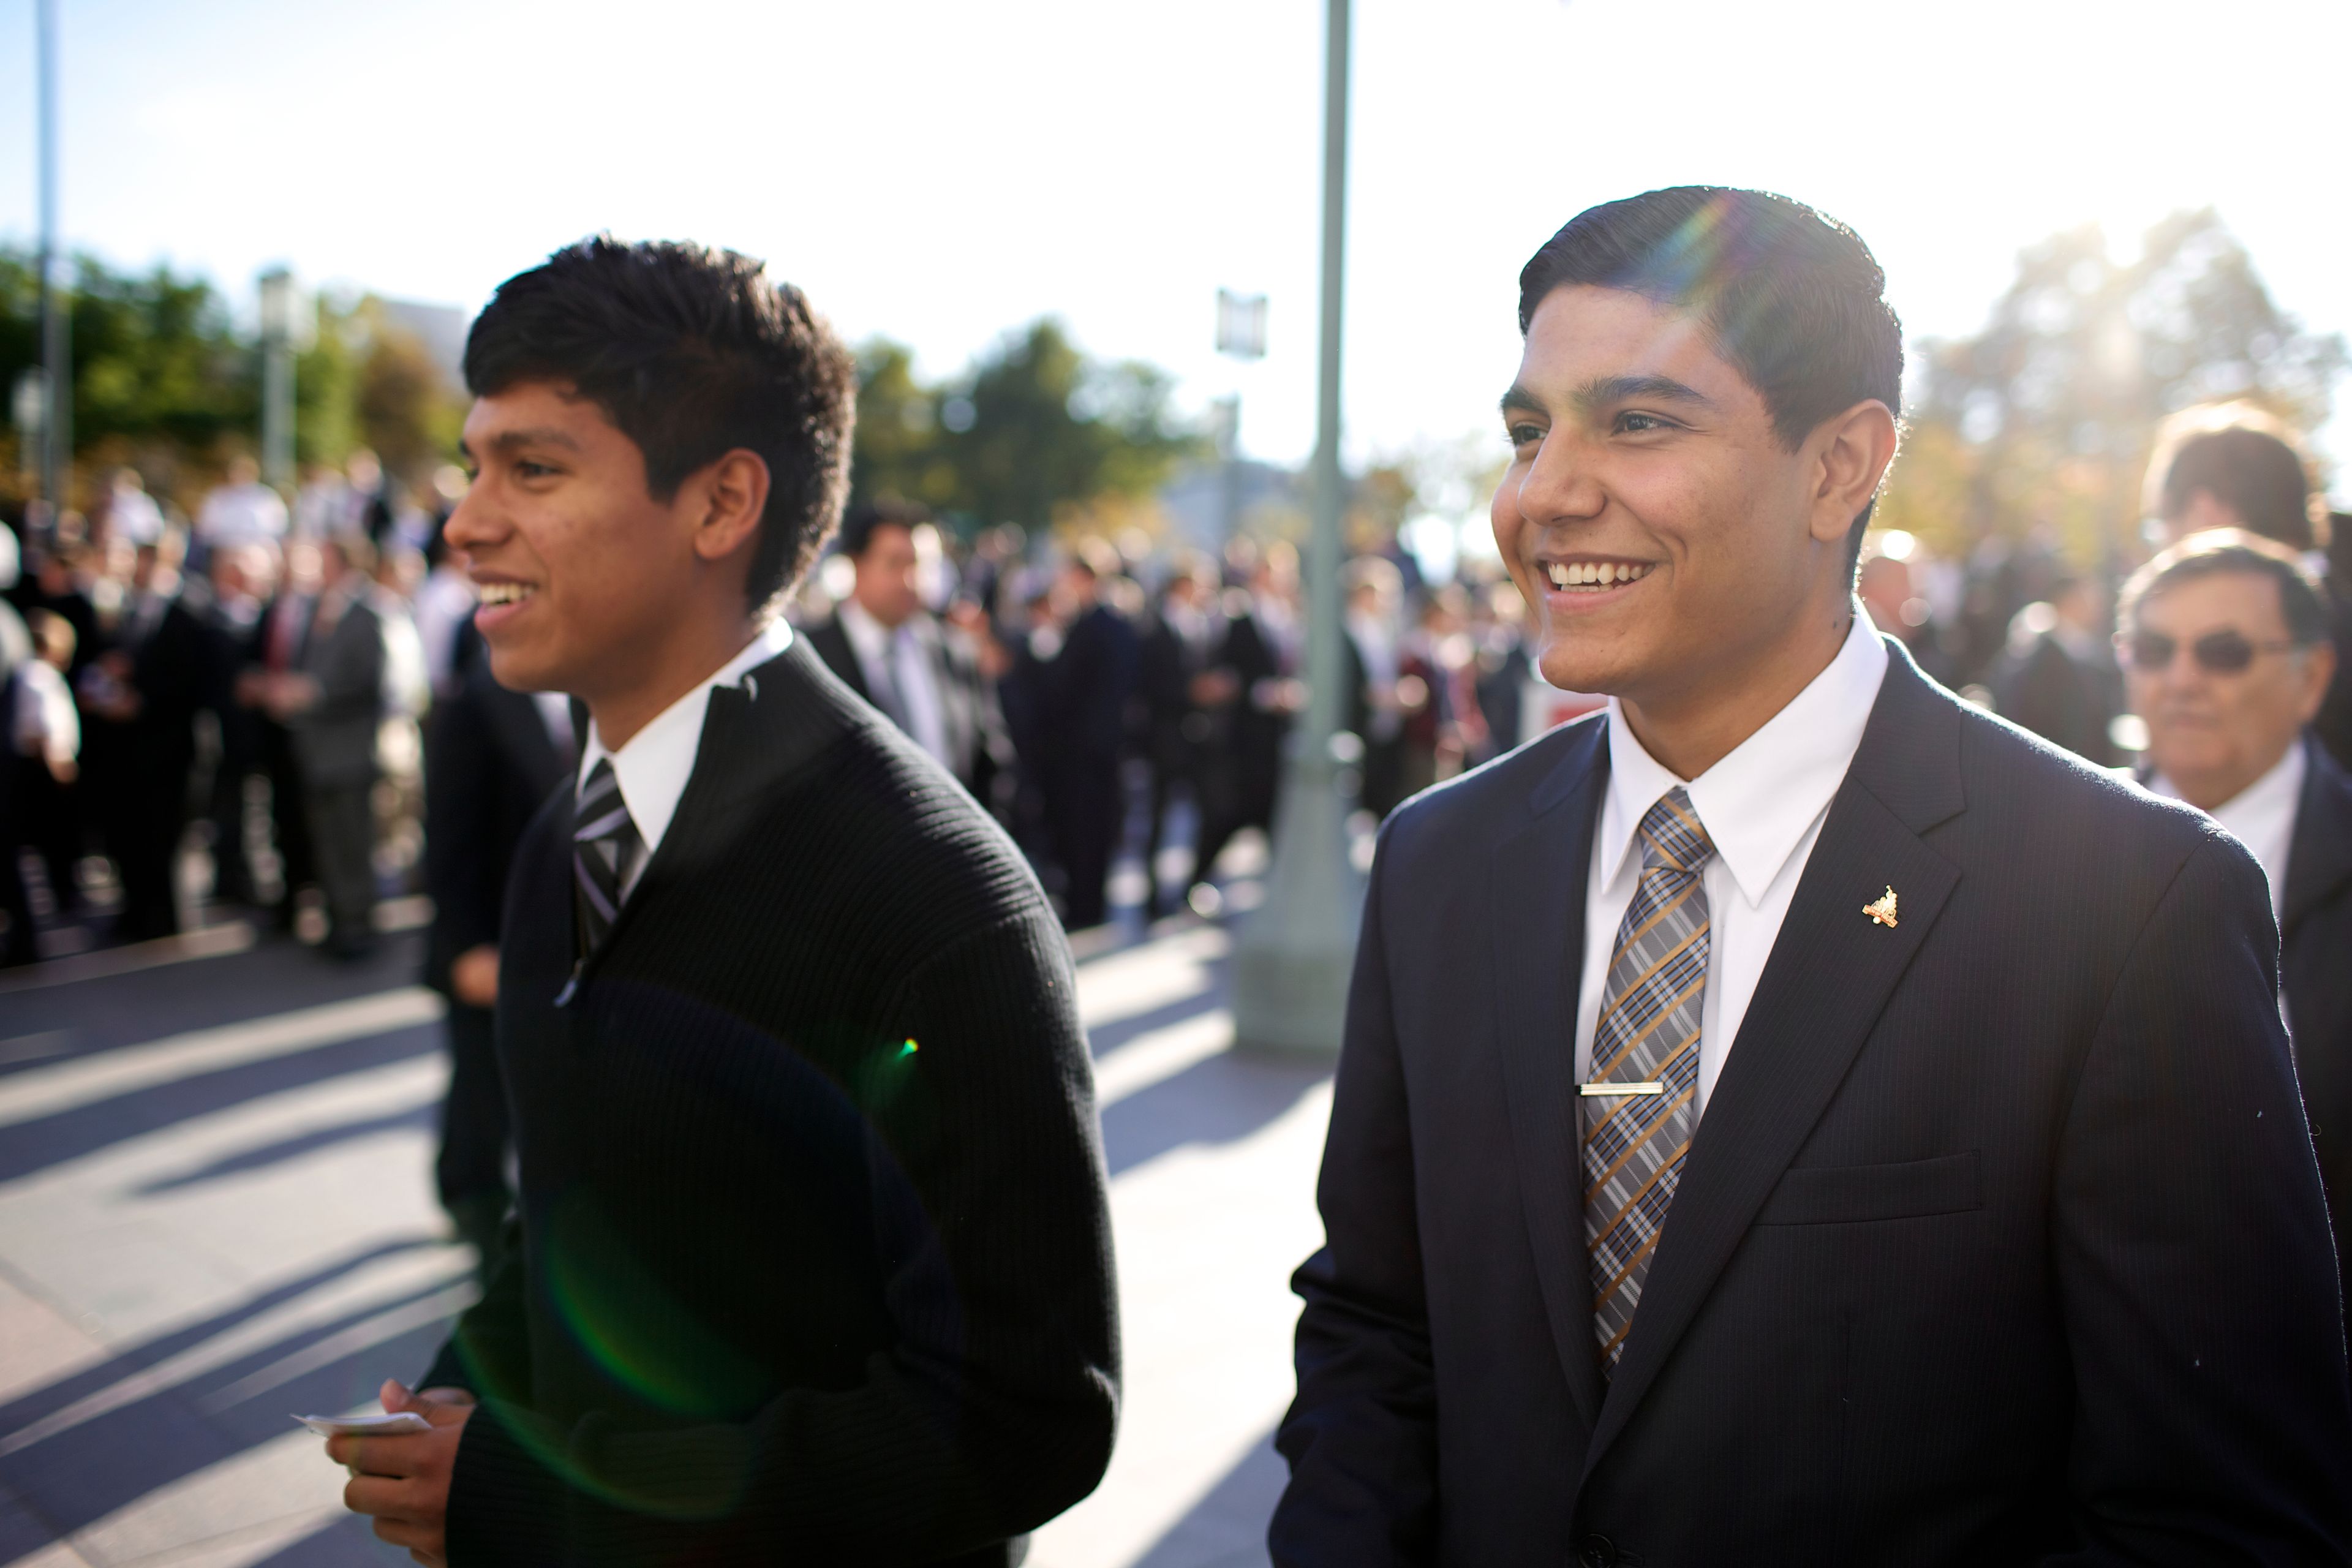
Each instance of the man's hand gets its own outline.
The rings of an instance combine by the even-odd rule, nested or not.
[[[450,979],[452,990],[460,1002],[478,1008],[488,1008],[495,1005],[497,999],[499,955],[496,944],[481,944],[461,952],[452,961]]]
[[[385,1412],[414,1411],[432,1424],[426,1433],[373,1436],[338,1436],[327,1440],[327,1456],[352,1470],[343,1496],[349,1510],[373,1518],[373,1533],[386,1542],[406,1548],[414,1561],[429,1568],[442,1568],[446,1562],[446,1519],[452,1472],[464,1425],[472,1414],[473,1395],[462,1390],[444,1387],[414,1394],[396,1381],[386,1381],[380,1394]]]

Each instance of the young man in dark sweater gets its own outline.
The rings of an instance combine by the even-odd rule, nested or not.
[[[346,1500],[423,1563],[1016,1563],[1024,1533],[1090,1491],[1108,1462],[1117,1400],[1116,1327],[1103,1163],[1068,956],[1050,909],[1013,846],[929,758],[838,682],[770,608],[809,564],[841,508],[855,394],[851,359],[801,294],[732,253],[593,239],[506,283],[473,328],[466,357],[474,485],[447,526],[483,595],[477,624],[502,684],[577,696],[592,714],[578,773],[539,814],[514,864],[500,952],[497,1040],[520,1170],[520,1220],[506,1265],[414,1393],[389,1383],[384,1404],[428,1421],[421,1435],[333,1438],[329,1454],[355,1469]]]

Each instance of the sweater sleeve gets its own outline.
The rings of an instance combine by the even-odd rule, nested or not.
[[[742,1423],[641,1428],[594,1413],[561,1432],[495,1405],[461,1445],[452,1498],[452,1563],[528,1561],[535,1554],[602,1564],[778,1560],[824,1545],[839,1560],[877,1563],[937,1562],[1018,1536],[1090,1492],[1108,1462],[1116,1413],[1118,1354],[1106,1183],[1087,1050],[1066,944],[1042,908],[975,931],[929,957],[899,988],[891,1020],[911,1044],[857,1089],[868,1110],[874,1234],[890,1265],[884,1293],[895,1338],[854,1388],[788,1390]]]

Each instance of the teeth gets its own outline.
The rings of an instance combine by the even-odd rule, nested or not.
[[[481,603],[489,606],[517,602],[530,595],[534,590],[528,584],[510,583],[495,583],[481,584],[478,595]]]
[[[1577,589],[1603,589],[1645,577],[1653,568],[1651,563],[1580,562],[1568,563],[1549,563],[1543,568],[1551,587],[1563,591]]]

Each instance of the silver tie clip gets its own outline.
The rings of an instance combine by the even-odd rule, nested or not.
[[[1586,1097],[1653,1096],[1664,1094],[1666,1085],[1656,1081],[1636,1081],[1633,1082],[1585,1082],[1578,1085],[1578,1093]]]

